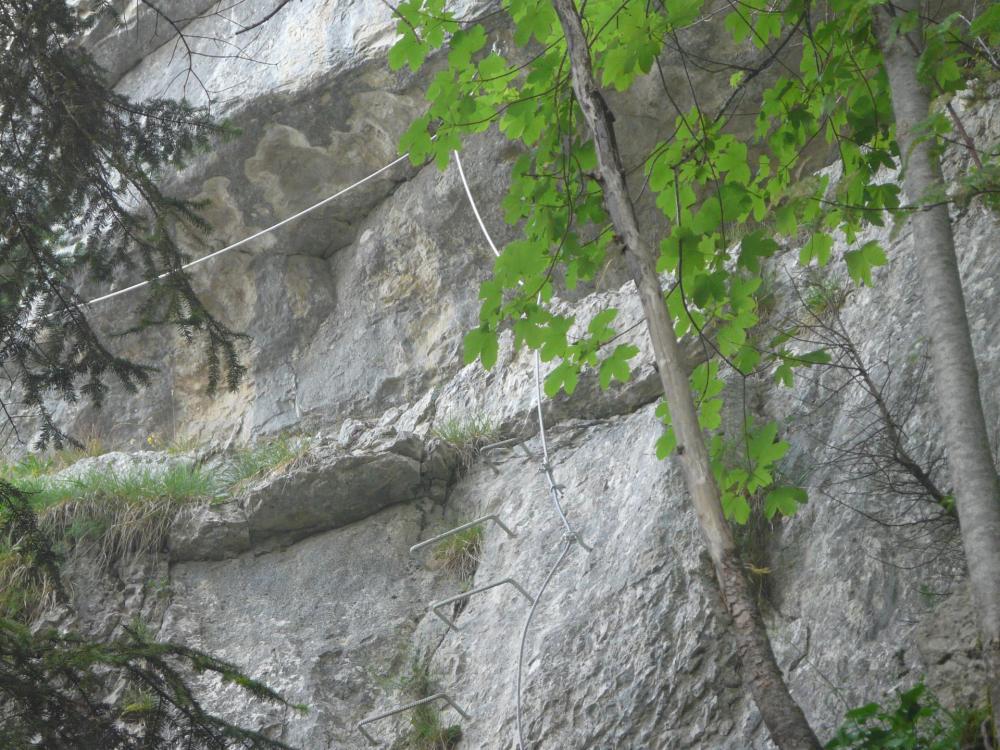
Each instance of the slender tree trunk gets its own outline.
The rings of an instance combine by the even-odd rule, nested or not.
[[[978,384],[978,377],[947,205],[937,205],[914,213],[911,220],[914,252],[921,283],[937,405],[953,486],[968,570],[979,622],[988,676],[994,726],[1000,730],[1000,484],[990,448]],[[897,137],[903,160],[905,192],[914,204],[930,194],[939,195],[944,186],[940,163],[929,141],[919,142],[914,131],[929,115],[929,95],[917,76],[919,29],[909,38],[892,35],[888,16],[881,11],[876,21],[892,95]],[[895,0],[895,9],[904,13],[919,6],[912,0]]]
[[[572,0],[553,0],[567,41],[573,88],[594,138],[605,203],[617,234],[624,243],[626,260],[638,290],[666,398],[678,440],[678,452],[686,482],[715,570],[725,604],[732,616],[733,630],[744,678],[775,744],[783,750],[819,750],[820,746],[800,707],[791,697],[775,659],[760,613],[749,585],[724,514],[690,388],[688,375],[655,267],[655,256],[640,235],[616,144],[610,114],[592,76],[589,50],[579,15]]]

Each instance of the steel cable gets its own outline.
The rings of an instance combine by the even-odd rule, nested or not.
[[[178,269],[165,272],[157,276],[155,280],[163,279],[180,270],[185,270],[225,253],[263,236],[287,224],[296,220],[338,198],[390,169],[408,158],[408,152],[350,185],[306,208],[278,222],[236,242],[183,265]],[[127,293],[149,285],[152,280],[146,280],[106,294],[82,303],[80,307],[89,306]]]
[[[568,520],[561,503],[561,488],[556,482],[549,455],[542,403],[541,365],[539,353],[534,350],[534,377],[535,403],[542,454],[542,470],[548,482],[550,500],[564,528],[562,548],[555,562],[549,570],[537,594],[534,598],[521,633],[517,665],[516,690],[516,719],[518,744],[519,750],[527,750],[523,732],[523,715],[522,692],[524,653],[531,623],[538,605],[550,582],[568,554],[574,543],[579,543],[585,550],[591,550],[580,538]],[[475,217],[486,240],[495,256],[499,257],[500,253],[484,223],[473,196],[463,168],[459,153],[453,150],[456,165],[467,197]]]

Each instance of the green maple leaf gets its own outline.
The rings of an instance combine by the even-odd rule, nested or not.
[[[808,496],[805,490],[792,486],[783,486],[772,489],[765,497],[764,512],[766,517],[771,520],[778,512],[785,516],[791,516],[795,514],[799,506],[807,502]]]

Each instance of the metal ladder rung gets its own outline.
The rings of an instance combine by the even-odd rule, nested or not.
[[[472,717],[461,708],[445,693],[437,693],[426,698],[406,704],[381,714],[363,719],[356,726],[357,731],[361,733],[368,741],[371,746],[378,746],[380,743],[365,730],[364,726],[437,700],[443,700],[467,721]]]
[[[461,525],[441,534],[414,545],[410,549],[411,554],[437,542],[487,521],[492,521],[498,526],[510,537],[516,537],[516,533],[514,532],[500,520],[497,514],[488,514],[467,523]]]
[[[449,626],[452,630],[460,630],[459,626],[438,611],[440,607],[447,605],[471,596],[505,584],[509,584],[516,588],[530,603],[534,603],[533,597],[519,584],[513,578],[506,578],[501,580],[495,581],[473,589],[433,603],[430,606],[430,611]]]
[[[498,449],[504,447],[523,442],[525,438],[521,437],[515,437],[482,446],[479,450],[481,452]]]

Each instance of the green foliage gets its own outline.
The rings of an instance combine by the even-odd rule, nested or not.
[[[484,415],[470,415],[472,416],[452,417],[435,423],[431,431],[432,435],[457,447],[469,447],[477,449],[497,439],[500,429],[492,419]]]
[[[436,422],[431,431],[432,435],[450,444],[457,449],[460,459],[460,471],[465,471],[472,465],[484,447],[499,440],[500,434],[499,426],[490,418],[484,415],[469,415],[452,417]]]
[[[845,252],[844,259],[851,279],[858,285],[872,286],[872,268],[882,266],[888,262],[884,251],[876,241],[869,241],[858,249]]]
[[[0,614],[0,701],[5,709],[0,717],[0,746],[7,748],[45,747],[54,750],[105,747],[121,750],[166,750],[175,746],[176,737],[183,736],[187,747],[199,750],[242,748],[249,750],[275,750],[289,746],[250,730],[244,730],[205,711],[189,684],[194,673],[214,674],[224,682],[234,684],[256,699],[288,705],[280,696],[233,665],[196,649],[154,641],[140,622],[134,623],[120,637],[102,644],[52,630],[35,631],[11,618],[10,592],[5,579],[3,589],[4,612]],[[16,586],[48,589],[51,601],[66,602],[57,565],[58,559],[38,521],[26,494],[0,479],[0,538],[4,556],[15,555],[19,571]],[[123,675],[130,681],[123,700],[116,705],[101,700]],[[22,620],[30,619],[32,612],[19,611]]]
[[[172,747],[168,731],[182,732],[191,748],[246,748],[274,750],[290,746],[250,730],[241,729],[205,711],[188,685],[191,673],[213,673],[258,699],[288,705],[281,697],[230,664],[193,649],[149,640],[139,629],[129,629],[124,636],[104,644],[89,643],[75,636],[46,631],[36,634],[8,620],[0,619],[0,690],[6,709],[0,731],[3,747],[18,748],[41,746],[55,750],[89,747],[109,747],[140,750]],[[132,685],[120,707],[93,699],[108,691],[116,675],[127,672]],[[138,733],[118,721],[141,725]]]
[[[995,212],[1000,212],[1000,161],[995,160],[985,162],[982,167],[972,167],[965,173],[959,176],[951,188],[948,199],[961,209],[966,208],[974,199],[978,198],[989,208]],[[993,144],[987,149],[982,149],[988,153],[1000,153],[1000,144]],[[1000,69],[996,72],[1000,76]]]
[[[927,690],[921,682],[909,690],[897,693],[898,704],[891,707],[884,707],[876,703],[870,703],[847,712],[844,724],[826,747],[833,750],[986,750],[984,733],[989,714],[985,707],[976,710],[946,711]]]
[[[160,699],[150,691],[130,687],[123,695],[121,708],[119,714],[123,721],[144,721],[155,714],[160,709]]]
[[[306,438],[280,437],[237,449],[213,469],[196,463],[176,462],[162,468],[137,468],[117,473],[105,467],[95,466],[66,478],[58,474],[76,454],[62,452],[46,456],[31,454],[17,462],[0,468],[0,476],[26,493],[32,509],[39,514],[40,525],[63,554],[81,548],[93,551],[103,565],[108,566],[137,554],[163,550],[171,523],[182,510],[202,504],[224,502],[233,498],[250,483],[271,474],[286,471],[306,454],[310,444]],[[15,549],[0,544],[0,582],[9,584],[4,596],[15,610],[33,611],[30,601],[48,602],[47,589],[43,586],[40,592],[22,585],[23,570]]]
[[[797,368],[822,366],[831,360],[824,351],[798,352],[787,346],[795,332],[783,332],[768,342],[756,342],[749,334],[759,322],[763,265],[780,250],[780,239],[799,242],[799,263],[816,268],[842,262],[854,285],[872,285],[875,269],[889,262],[884,249],[874,242],[858,243],[860,230],[902,213],[899,186],[879,175],[900,156],[894,133],[891,98],[872,19],[884,3],[835,0],[823,14],[812,13],[805,0],[792,0],[780,7],[755,0],[734,5],[722,22],[736,43],[760,55],[750,66],[719,68],[734,94],[716,110],[700,106],[693,86],[694,106],[663,123],[661,139],[643,160],[644,190],[651,190],[670,228],[659,244],[658,270],[677,282],[665,297],[678,335],[699,335],[715,357],[690,375],[702,428],[710,433],[720,429],[726,378],[770,373],[777,383],[792,387]],[[521,231],[495,261],[492,277],[480,285],[480,323],[465,337],[465,362],[479,359],[488,370],[497,362],[499,330],[512,326],[516,345],[537,349],[543,362],[553,362],[545,381],[546,394],[573,393],[583,368],[597,369],[602,387],[629,378],[634,346],[617,345],[616,310],[600,311],[578,337],[568,334],[577,321],[550,308],[555,279],[563,278],[568,288],[590,281],[616,251],[599,181],[595,178],[596,156],[569,82],[565,40],[550,3],[540,0],[512,0],[503,7],[513,28],[514,49],[505,50],[479,18],[457,18],[444,0],[407,0],[398,6],[400,39],[392,52],[391,65],[418,70],[439,47],[448,50],[427,90],[428,109],[408,130],[399,144],[416,163],[432,158],[442,169],[463,138],[493,126],[525,149],[512,168],[510,188],[502,203],[505,219]],[[580,5],[594,72],[600,86],[624,92],[646,74],[662,81],[668,101],[676,101],[657,67],[666,42],[695,24],[708,23],[703,0],[651,3],[634,0],[590,0]],[[1000,17],[989,10],[965,25],[953,15],[928,24],[921,73],[937,94],[950,95],[991,64],[983,45],[1000,33]],[[727,516],[737,521],[748,518],[747,496],[762,492],[764,515],[792,514],[806,497],[795,487],[772,487],[767,477],[786,446],[774,438],[778,427],[767,424],[746,438],[757,453],[715,468],[724,489]],[[808,151],[822,142],[840,160],[840,178],[832,186],[828,176],[800,179]],[[1000,163],[995,155],[968,180],[964,195],[987,192]],[[735,101],[756,112],[750,142],[735,137]],[[667,406],[661,403],[658,413],[666,428],[656,453],[664,458],[676,448]],[[925,127],[925,137],[940,140],[954,125],[948,117],[937,116]],[[789,41],[802,48],[792,65],[777,53]],[[771,67],[769,86],[750,85]],[[902,29],[914,19],[901,17],[894,22]],[[838,239],[848,248],[834,257]]]
[[[109,79],[79,40],[110,12],[113,4],[105,2],[89,17],[67,0],[29,0],[0,4],[0,99],[4,104],[0,135],[0,248],[3,270],[0,286],[0,334],[7,377],[21,389],[22,411],[41,417],[40,443],[61,445],[68,439],[53,421],[47,405],[48,399],[85,400],[101,407],[109,391],[109,379],[131,393],[147,383],[154,369],[111,351],[89,321],[81,290],[105,289],[141,277],[151,282],[135,317],[119,328],[131,332],[161,324],[175,324],[186,338],[203,343],[209,390],[223,384],[234,388],[244,371],[236,352],[241,337],[213,316],[195,293],[185,272],[180,270],[189,249],[202,247],[208,226],[198,213],[202,205],[165,194],[155,179],[165,171],[181,169],[184,159],[230,129],[213,123],[208,110],[169,99],[131,100],[109,87]],[[137,12],[154,13],[151,2]]]
[[[818,318],[822,318],[839,312],[845,303],[851,290],[833,278],[816,274],[807,279],[802,295],[802,302],[807,311]]]
[[[442,721],[440,709],[433,704],[424,704],[410,711],[410,727],[408,733],[398,742],[393,745],[393,750],[453,750],[462,737],[461,727],[457,725],[445,726]],[[410,672],[400,682],[400,686],[414,701],[428,697],[436,692],[431,680],[429,666],[415,657],[411,663]]]
[[[248,446],[238,448],[225,458],[223,467],[215,481],[226,488],[225,493],[218,495],[220,499],[231,497],[240,491],[243,487],[268,475],[281,473],[288,470],[307,455],[312,442],[307,437],[295,437],[284,434],[269,440],[262,440]]]
[[[763,516],[769,521],[779,514],[786,516],[794,515],[799,505],[808,501],[807,493],[799,487],[776,484],[775,477],[777,464],[789,449],[789,443],[777,439],[777,423],[771,422],[760,428],[755,427],[750,419],[738,444],[727,440],[722,434],[712,436],[709,447],[713,470],[720,490],[723,509],[727,519],[743,525],[750,519],[752,506],[756,501]]]
[[[432,559],[439,563],[443,568],[453,571],[465,582],[471,582],[479,563],[485,532],[483,526],[477,525],[464,530],[441,541],[433,548]]]

